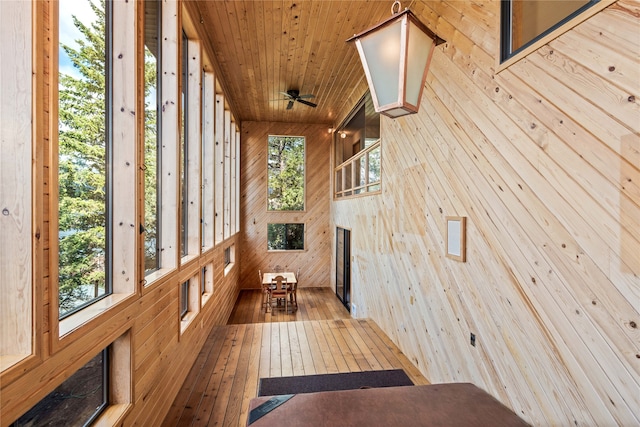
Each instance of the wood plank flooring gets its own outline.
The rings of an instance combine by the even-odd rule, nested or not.
[[[429,383],[380,329],[376,324],[368,319],[352,319],[329,288],[300,288],[298,292],[299,310],[293,314],[277,310],[265,314],[261,307],[261,291],[243,291],[240,296],[232,313],[228,325],[214,327],[164,421],[163,426],[206,426],[210,425],[245,426],[249,401],[257,395],[259,378],[403,368],[416,385]]]

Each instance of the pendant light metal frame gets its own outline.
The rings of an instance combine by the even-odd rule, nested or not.
[[[376,111],[389,117],[394,118],[409,114],[417,113],[422,95],[427,73],[435,47],[446,41],[439,37],[425,25],[407,8],[400,12],[394,13],[395,6],[399,6],[399,2],[395,2],[392,8],[392,16],[376,25],[350,38],[345,42],[355,41],[365,73]],[[399,77],[396,100],[380,105],[380,97],[378,91],[373,82],[372,73],[360,39],[396,23],[401,20],[399,47]],[[426,65],[423,72],[415,105],[408,101],[406,91],[409,58],[409,43],[410,31],[418,29],[433,41],[430,51],[427,56]]]

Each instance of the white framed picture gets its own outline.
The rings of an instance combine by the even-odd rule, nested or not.
[[[466,217],[454,216],[447,216],[446,219],[447,225],[446,248],[446,256],[458,261],[465,262],[466,260]]]

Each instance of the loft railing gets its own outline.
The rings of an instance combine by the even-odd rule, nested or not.
[[[340,198],[349,197],[373,193],[381,191],[381,160],[380,139],[373,144],[355,155],[335,168],[334,173],[334,198]]]

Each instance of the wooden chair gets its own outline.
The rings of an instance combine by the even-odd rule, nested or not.
[[[275,289],[272,285],[270,292],[271,302],[275,297],[277,303],[279,299],[284,299],[285,308],[285,312],[288,312],[288,303],[290,291],[286,278],[281,275],[273,277],[272,282],[275,286]]]
[[[262,305],[265,309],[266,313],[271,304],[271,286],[272,285],[268,284],[267,285],[263,284],[263,276],[260,269],[259,270],[259,283],[262,290]]]

